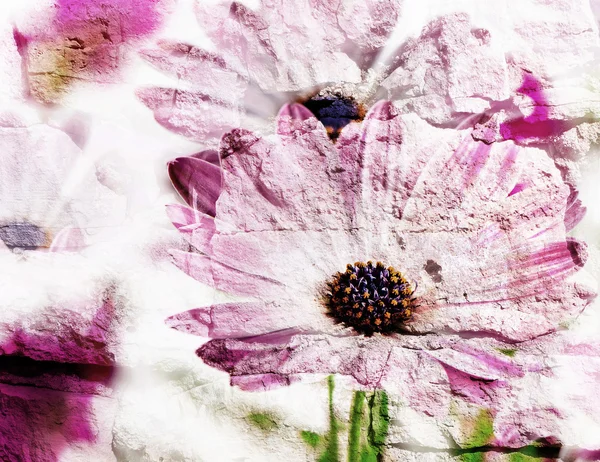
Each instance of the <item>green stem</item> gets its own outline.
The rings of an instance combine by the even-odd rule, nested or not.
[[[333,394],[335,385],[334,382],[334,376],[332,375],[328,377],[329,409],[330,426],[328,434],[326,438],[327,440],[327,444],[326,449],[319,459],[319,462],[339,462],[339,443],[338,439],[339,427],[335,414],[333,400]]]
[[[367,398],[366,392],[358,391],[354,393],[350,416],[350,425],[348,451],[348,462],[381,462],[383,455],[383,449],[389,428],[388,401],[387,394],[382,391],[375,391]],[[365,403],[367,403],[367,409],[365,409]]]
[[[361,432],[363,425],[363,417],[365,398],[365,392],[359,391],[354,393],[351,410],[350,417],[351,426],[349,432],[348,458],[348,462],[360,462],[360,454]]]

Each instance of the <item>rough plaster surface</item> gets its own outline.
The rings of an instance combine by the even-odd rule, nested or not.
[[[596,301],[600,212],[598,206],[600,84],[598,70],[600,8],[595,0],[497,2],[420,0],[318,1],[74,0],[14,1],[0,7],[0,461],[343,461],[351,450],[352,404],[357,391],[386,391],[388,430],[376,461],[460,461],[599,460],[600,320]],[[415,284],[419,305],[410,322],[392,335],[361,336],[325,314],[323,283],[348,263],[373,259],[395,265]],[[321,91],[353,98],[364,118],[344,126],[335,139],[301,102]],[[337,450],[328,447],[335,426]]]

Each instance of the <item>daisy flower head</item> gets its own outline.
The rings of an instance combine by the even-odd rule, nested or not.
[[[175,78],[172,88],[145,88],[138,93],[162,126],[202,143],[205,151],[169,163],[171,182],[187,205],[167,206],[170,219],[191,247],[171,252],[176,265],[192,277],[220,291],[225,300],[168,317],[170,327],[211,339],[196,351],[205,363],[227,373],[235,386],[252,391],[284,386],[315,374],[342,374],[360,388],[384,390],[399,397],[405,408],[444,423],[453,410],[479,415],[468,406],[482,406],[485,423],[493,422],[497,433],[479,444],[517,447],[561,433],[554,405],[520,399],[518,391],[536,384],[551,371],[547,357],[531,355],[543,340],[561,342],[557,333],[585,309],[595,295],[584,268],[587,257],[586,244],[567,235],[586,213],[573,186],[567,184],[546,151],[529,145],[530,132],[553,124],[521,114],[511,95],[526,93],[536,106],[544,104],[537,94],[554,70],[539,59],[527,70],[526,33],[508,43],[461,12],[443,15],[430,21],[414,38],[404,39],[401,31],[406,15],[399,2],[261,2],[248,6],[233,1],[197,5],[197,17],[212,46],[165,42],[143,53],[148,61]],[[468,437],[451,435],[467,448]],[[546,140],[555,130],[536,138]]]
[[[0,140],[2,162],[0,166],[2,198],[0,209],[0,237],[3,248],[18,252],[29,250],[75,250],[83,245],[87,236],[97,233],[108,226],[118,224],[124,217],[125,199],[100,182],[93,164],[82,152],[80,148],[65,131],[42,123],[25,108],[21,110],[6,111],[1,115]]]
[[[372,107],[361,124],[348,124],[333,144],[324,125],[298,105],[283,106],[273,136],[237,129],[223,136],[218,150],[174,160],[168,167],[172,182],[188,205],[167,206],[170,219],[190,245],[190,251],[172,250],[175,264],[192,277],[236,298],[174,315],[166,321],[172,328],[211,338],[196,353],[205,363],[229,373],[232,384],[251,391],[287,385],[308,375],[337,373],[352,377],[359,386],[398,391],[409,407],[431,416],[447,413],[453,391],[471,380],[507,384],[539,369],[539,365],[523,364],[505,353],[561,329],[565,322],[577,316],[595,296],[581,271],[586,259],[586,245],[566,235],[584,213],[579,202],[544,150],[519,146],[509,141],[489,145],[472,138],[472,130],[437,129],[413,114],[400,114],[391,102],[381,101]],[[502,386],[486,395],[497,404],[509,388]],[[470,390],[468,394],[474,401],[485,399]]]
[[[344,124],[361,120],[369,108],[380,99],[402,100],[398,107],[404,112],[415,112],[435,124],[458,124],[469,115],[479,114],[490,107],[489,101],[508,98],[510,88],[519,86],[518,82],[510,82],[504,51],[486,29],[475,26],[468,15],[458,11],[430,21],[417,37],[405,40],[409,23],[403,2],[392,0],[347,1],[335,2],[308,0],[300,2],[280,0],[257,2],[251,6],[236,1],[196,2],[196,19],[208,40],[197,44],[164,41],[142,53],[147,61],[174,79],[171,86],[145,88],[138,92],[141,99],[152,110],[157,121],[165,127],[190,138],[215,147],[224,131],[242,126],[262,129],[286,102],[300,102],[322,121],[333,138],[337,137]],[[479,79],[469,78],[477,73]]]

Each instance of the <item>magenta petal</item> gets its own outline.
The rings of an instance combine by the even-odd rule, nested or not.
[[[587,260],[587,248],[586,244],[573,238],[570,238],[563,242],[546,243],[543,247],[520,253],[519,249],[515,249],[515,253],[512,258],[507,261],[510,269],[510,281],[506,287],[523,295],[539,292],[544,289],[552,289],[556,283],[581,269]]]
[[[578,192],[575,190],[573,190],[570,195],[568,199],[564,217],[565,231],[569,232],[584,218],[586,211],[586,207],[583,206],[581,201],[578,197]]]
[[[467,351],[472,349],[466,346],[453,349],[445,348],[429,352],[429,355],[433,357],[442,363],[467,374],[474,377],[486,380],[494,380],[511,377],[519,377],[523,376],[523,371],[516,365],[507,359],[498,357],[483,351]]]
[[[169,163],[168,167],[169,175],[174,186],[185,202],[193,208],[214,217],[216,213],[216,202],[219,197],[222,186],[221,169],[217,166],[204,160],[192,157],[180,157]]]
[[[216,226],[215,221],[212,217],[208,216],[188,207],[179,205],[167,205],[167,213],[173,224],[178,230],[187,242],[193,246],[199,251],[206,254],[210,254],[210,243],[216,231]]]
[[[208,162],[216,166],[220,167],[220,158],[217,150],[205,150],[198,153],[194,154],[189,157],[191,157]]]
[[[383,100],[376,103],[369,111],[365,118],[365,121],[373,120],[386,121],[392,120],[394,118],[398,115],[397,111],[396,111],[392,102]]]
[[[277,116],[277,132],[281,135],[289,135],[296,131],[301,129],[304,121],[312,117],[315,117],[311,111],[301,104],[295,103],[290,104],[286,103],[280,110]]]
[[[338,337],[323,335],[300,334],[291,336],[285,335],[278,342],[274,342],[269,335],[263,342],[263,335],[243,340],[229,339],[211,340],[196,351],[206,364],[227,372],[232,376],[252,376],[266,374],[274,374],[286,376],[301,374],[325,374],[338,373],[351,376],[364,387],[378,388],[392,347],[389,341],[382,339],[366,339],[362,337]]]
[[[166,205],[166,211],[169,218],[175,227],[179,229],[194,225],[200,222],[204,215],[200,212],[189,207],[176,204]]]
[[[86,237],[82,229],[68,227],[60,231],[52,241],[49,251],[51,252],[76,251],[86,247]]]
[[[493,404],[493,398],[496,392],[506,387],[507,383],[503,381],[495,380],[487,380],[472,376],[464,372],[447,365],[448,364],[442,364],[446,372],[452,393],[482,407],[489,407]]]

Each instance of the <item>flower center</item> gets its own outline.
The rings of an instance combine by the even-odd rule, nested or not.
[[[10,250],[18,249],[25,250],[34,250],[45,245],[47,240],[47,237],[44,231],[39,227],[31,223],[25,222],[17,222],[4,225],[0,225],[0,238]]]
[[[345,273],[338,272],[327,284],[329,289],[326,294],[326,305],[329,309],[330,315],[346,325],[352,327],[358,332],[370,335],[375,332],[389,332],[399,325],[409,320],[414,309],[415,305],[414,291],[409,283],[400,272],[391,267],[386,267],[381,261],[374,264],[370,260],[366,263],[359,262],[348,264]]]
[[[334,141],[339,137],[342,129],[352,121],[359,121],[363,119],[365,114],[365,109],[363,105],[356,101],[355,97],[344,95],[341,91],[331,90],[323,90],[301,103],[314,114],[317,119],[322,122],[325,127],[330,138]]]

